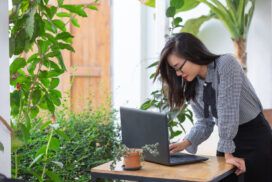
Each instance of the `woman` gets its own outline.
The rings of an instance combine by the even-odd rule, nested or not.
[[[170,145],[170,151],[172,154],[185,149],[191,153],[196,153],[198,145],[207,139],[213,131],[214,124],[217,124],[219,132],[219,141],[217,147],[217,156],[224,156],[227,163],[232,164],[237,167],[236,173],[223,180],[232,182],[238,180],[238,176],[243,173],[245,182],[272,182],[272,138],[271,129],[262,112],[263,108],[251,84],[245,75],[242,68],[235,58],[229,54],[221,55],[216,55],[210,52],[200,40],[188,33],[180,33],[169,39],[161,53],[160,60],[156,74],[155,80],[160,74],[163,84],[167,86],[167,94],[169,103],[172,108],[181,108],[186,101],[190,104],[197,119],[197,120],[192,128],[182,141]]]

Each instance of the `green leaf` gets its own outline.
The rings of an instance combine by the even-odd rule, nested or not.
[[[176,12],[176,11],[175,7],[170,6],[167,10],[166,12],[166,16],[169,17],[174,17]]]
[[[40,128],[40,130],[43,130],[47,128],[51,123],[51,121],[46,121],[48,122],[43,123]]]
[[[145,110],[146,110],[152,107],[156,101],[154,100],[148,100],[142,104],[140,108],[140,109]]]
[[[57,11],[57,7],[53,6],[50,7],[51,17],[52,15],[51,20],[53,18]]]
[[[52,137],[51,140],[49,147],[49,149],[56,151],[58,151],[60,147],[60,143],[59,139],[55,138],[56,137]]]
[[[24,58],[19,58],[21,57],[17,58],[11,63],[10,68],[10,72],[11,74],[17,72],[17,70],[18,70],[25,67],[26,66],[26,62]]]
[[[56,19],[51,21],[53,22],[53,24],[58,28],[63,31],[66,31],[65,23],[63,21]]]
[[[44,21],[41,16],[37,13],[35,15],[34,29],[34,33],[32,39],[33,42],[38,36],[44,36],[45,32],[45,25]]]
[[[11,145],[12,151],[15,151],[22,147],[24,144],[24,143],[20,138],[19,140],[18,136],[12,136],[11,140],[12,139]]]
[[[62,55],[60,51],[56,51],[56,57],[58,60],[58,62],[61,67],[63,71],[66,71],[66,67],[64,63]]]
[[[182,122],[181,123],[185,121],[186,118],[184,113],[180,113],[177,117],[177,119],[180,121],[178,122]]]
[[[21,95],[19,91],[18,90],[14,90],[10,95],[11,111],[11,115],[14,116],[18,114],[19,113],[20,99],[21,98],[20,95]]]
[[[50,83],[49,79],[47,78],[48,76],[48,71],[46,74],[46,77],[40,77],[40,80],[41,82],[46,88],[49,87]]]
[[[71,12],[83,17],[87,17],[87,15],[83,8],[83,6],[79,5],[62,5],[61,7]]]
[[[42,93],[40,89],[40,88],[37,87],[34,91],[33,91],[31,96],[33,105],[39,104],[37,103],[40,101]]]
[[[175,9],[178,9],[182,7],[184,3],[184,0],[171,0],[170,2],[170,6],[175,7]]]
[[[34,19],[35,21],[34,17],[36,10],[37,9],[32,8],[29,14],[28,13],[28,17],[26,21],[26,34],[28,35],[29,39],[31,39],[33,35],[34,31]]]
[[[70,51],[75,52],[74,48],[69,44],[67,44],[59,42],[58,44],[61,49],[65,49]]]
[[[21,54],[24,50],[25,48],[25,44],[27,40],[27,35],[24,29],[22,29],[22,31],[21,29],[17,35],[16,33],[15,40],[14,54],[17,55]]]
[[[72,15],[69,13],[64,12],[60,12],[56,14],[58,17],[70,17]]]
[[[175,13],[187,11],[192,9],[199,5],[201,3],[197,0],[184,0],[183,6],[175,11],[177,12]]]
[[[151,64],[146,68],[149,68],[154,67],[158,65],[159,61],[155,61],[155,62]]]
[[[87,8],[89,8],[89,9],[97,11],[98,10],[96,6],[92,5],[88,5]]]
[[[52,78],[51,81],[49,88],[52,89],[56,88],[59,84],[60,81],[59,78]]]
[[[63,131],[59,130],[55,130],[56,133],[61,137],[66,140],[69,140],[70,139],[68,135],[66,135]]]
[[[181,30],[181,32],[187,32],[191,33],[196,36],[198,35],[199,31],[200,28],[203,23],[211,19],[213,17],[211,16],[207,16],[203,15],[203,16],[196,18],[187,20],[184,25],[184,26]]]
[[[14,56],[15,46],[15,38],[14,37],[10,37],[9,40],[9,55],[11,58],[13,54]]]
[[[146,6],[153,7],[154,9],[156,2],[156,0],[141,0],[141,2],[143,2]]]
[[[173,131],[175,132],[171,133],[171,137],[173,138],[179,136],[181,133],[182,135],[182,132],[178,130],[179,131]]]
[[[46,174],[49,176],[51,180],[49,181],[56,182],[62,182],[63,181],[58,174],[52,171],[46,170]]]
[[[77,20],[78,19],[76,19],[72,17],[71,16],[71,21],[74,26],[79,28],[80,26]]]
[[[57,34],[56,39],[58,39],[65,40],[69,38],[73,38],[73,36],[68,32],[63,32],[59,34]]]
[[[17,124],[20,126],[23,138],[22,136],[22,138],[26,144],[29,139],[30,137],[30,129],[27,127],[26,126],[25,122],[24,124],[22,123]]]
[[[34,106],[30,108],[30,114],[31,118],[35,118],[38,114],[39,112],[39,108],[35,106]]]
[[[27,63],[30,63],[31,62],[38,57],[38,53],[36,53],[32,54],[27,60]]]
[[[58,32],[57,31],[56,25],[55,25],[52,23],[46,20],[44,21],[45,25],[45,29],[54,33],[54,34]]]
[[[182,21],[182,18],[180,17],[176,17],[175,19],[174,17],[173,23],[175,27],[178,27]]]
[[[48,50],[50,43],[49,41],[38,40],[38,46],[41,52],[41,54],[45,54]]]
[[[2,142],[0,142],[0,151],[4,151],[4,144],[3,146]]]
[[[64,73],[64,71],[62,70],[51,70],[53,71],[49,71],[47,74],[47,78],[57,77],[58,76]]]
[[[48,110],[49,110],[53,115],[55,111],[55,107],[53,103],[47,95],[46,98],[46,102]]]
[[[38,156],[42,154],[45,154],[46,150],[46,147],[48,146],[44,145],[40,148],[39,149],[36,154],[35,156]]]
[[[61,98],[62,95],[60,91],[55,89],[54,90],[50,90],[50,95],[57,98]]]
[[[34,158],[34,159],[31,163],[28,168],[30,168],[36,163],[39,161],[40,161],[44,154],[39,154],[38,156]]]
[[[28,67],[27,68],[28,72],[32,75],[34,74],[34,70],[35,70],[37,65],[40,61],[40,59],[36,58],[32,61],[33,62],[28,63]]]
[[[62,6],[64,1],[65,0],[57,0],[58,2],[58,6]]]

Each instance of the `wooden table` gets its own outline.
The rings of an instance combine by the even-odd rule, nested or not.
[[[207,156],[209,160],[202,162],[191,164],[182,165],[174,166],[166,166],[148,162],[144,161],[142,164],[142,169],[137,171],[128,171],[122,169],[122,162],[118,162],[116,166],[115,170],[111,171],[109,167],[111,162],[106,163],[91,169],[91,174],[93,182],[100,178],[121,179],[125,180],[142,181],[165,181],[170,182],[191,181],[202,181],[200,182],[209,181],[218,181],[224,178],[234,172],[235,168],[231,165],[225,163],[225,159],[223,157]]]

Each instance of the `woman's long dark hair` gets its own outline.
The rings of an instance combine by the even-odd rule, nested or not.
[[[161,76],[163,87],[166,92],[168,99],[169,104],[171,108],[181,108],[185,102],[195,98],[195,89],[197,81],[197,78],[196,78],[190,82],[188,82],[181,77],[178,77],[175,70],[169,66],[167,59],[170,54],[175,54],[175,55],[190,61],[196,64],[201,65],[207,65],[216,59],[219,55],[211,53],[201,41],[193,35],[189,33],[177,33],[167,41],[162,51],[161,52],[160,59],[155,76],[154,80],[156,80],[159,74]]]

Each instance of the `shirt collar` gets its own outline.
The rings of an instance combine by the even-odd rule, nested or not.
[[[204,82],[212,82],[215,69],[215,61],[212,61],[212,62],[208,64],[207,74],[206,75],[205,80],[201,79],[198,75],[197,77],[198,81],[202,82],[206,81]]]

